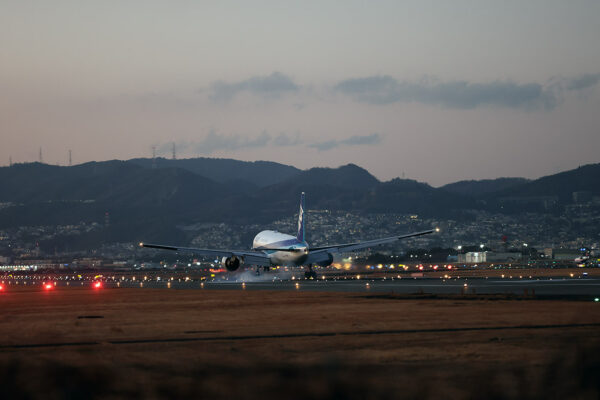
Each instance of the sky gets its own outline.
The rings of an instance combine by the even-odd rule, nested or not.
[[[170,157],[173,142],[179,158],[210,157],[275,161],[305,169],[318,166],[334,167],[355,162],[383,181],[402,176],[438,186],[460,180],[515,176],[535,178],[600,161],[600,4],[597,0],[415,1],[167,1],[145,0],[114,1],[54,0],[50,2],[0,0],[0,165],[38,161],[40,149],[45,163],[67,165],[69,149],[74,163],[151,156],[154,147],[158,156]]]

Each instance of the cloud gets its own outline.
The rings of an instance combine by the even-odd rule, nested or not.
[[[274,136],[264,131],[257,136],[253,137],[238,135],[223,135],[211,130],[206,137],[199,141],[187,142],[185,141],[176,143],[176,149],[179,154],[203,154],[205,155],[214,153],[218,151],[231,151],[248,148],[264,147],[270,145],[279,146],[277,147],[292,146],[303,144],[298,134],[294,136],[290,136],[284,133]],[[158,147],[158,154],[170,154],[172,147],[172,143],[165,143]]]
[[[345,146],[353,146],[368,145],[372,145],[380,143],[382,139],[381,135],[377,133],[373,133],[373,134],[361,136],[353,136],[346,139],[340,140],[331,140],[309,144],[308,147],[315,148],[320,151],[327,151],[338,147]]]
[[[303,142],[298,133],[297,134],[293,136],[289,136],[284,133],[281,133],[281,134],[277,136],[272,139],[272,143],[273,145],[281,147],[292,146],[298,145],[303,143]]]
[[[335,86],[335,90],[352,97],[361,102],[378,105],[402,102],[413,102],[443,106],[449,108],[470,109],[482,106],[496,106],[500,107],[534,109],[539,108],[552,109],[560,102],[563,90],[581,90],[596,85],[600,80],[600,74],[594,74],[571,79],[561,79],[555,84],[546,86],[536,83],[528,83],[520,84],[512,82],[495,81],[488,83],[473,83],[466,81],[456,81],[444,82],[428,79],[424,79],[418,82],[399,81],[390,76],[373,76],[361,78],[348,79],[340,82]]]
[[[586,74],[579,77],[567,80],[566,85],[566,90],[582,90],[596,85],[600,80],[600,74]]]
[[[247,92],[257,96],[266,97],[278,97],[286,93],[299,91],[299,86],[295,84],[291,78],[279,72],[274,72],[270,75],[266,76],[258,76],[250,78],[246,80],[232,83],[222,81],[214,82],[211,86],[210,100],[217,102],[228,102],[240,92]]]
[[[256,136],[228,135],[219,134],[212,129],[204,138],[198,141],[187,141],[177,142],[175,146],[178,154],[195,155],[209,155],[219,151],[233,151],[242,149],[272,146],[277,147],[290,147],[303,145],[304,143],[299,133],[292,135],[284,133],[274,136],[265,131]],[[343,146],[356,146],[377,144],[381,142],[382,136],[376,132],[372,134],[361,136],[354,136],[340,140],[332,140],[307,144],[306,146],[310,148],[315,148],[322,152]],[[170,155],[172,150],[173,142],[168,142],[157,147],[157,155]]]

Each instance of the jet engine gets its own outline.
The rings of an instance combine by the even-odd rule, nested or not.
[[[334,258],[332,254],[330,253],[323,253],[318,255],[320,256],[312,263],[316,265],[317,265],[321,267],[327,267],[333,263]]]
[[[239,268],[242,263],[242,260],[236,256],[232,256],[230,257],[223,257],[221,263],[222,267],[226,269],[231,272],[235,271]]]

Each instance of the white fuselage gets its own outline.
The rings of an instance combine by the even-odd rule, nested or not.
[[[253,249],[258,250],[264,250],[267,254],[273,266],[301,266],[308,256],[308,243],[300,241],[295,237],[291,235],[285,234],[276,231],[266,230],[257,234],[253,241]],[[286,251],[268,250],[270,249],[278,249],[297,250],[295,251]]]

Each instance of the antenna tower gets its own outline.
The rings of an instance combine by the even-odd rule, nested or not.
[[[40,147],[39,152],[39,163],[43,163],[42,148],[43,147]]]
[[[157,165],[156,164],[156,146],[152,146],[152,168],[155,169],[156,169]]]
[[[176,158],[176,149],[175,142],[173,142],[172,145],[172,159],[175,160]]]
[[[72,152],[70,148],[68,151],[68,165],[71,166],[72,166]]]
[[[12,162],[12,158],[13,157],[9,156],[9,166],[12,167],[13,163]]]

